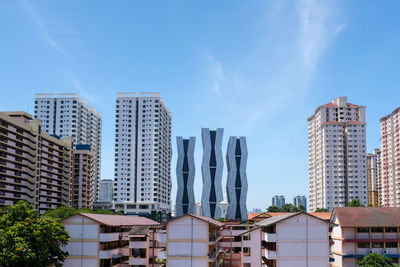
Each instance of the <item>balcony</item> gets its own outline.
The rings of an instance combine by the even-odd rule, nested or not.
[[[129,248],[147,248],[147,242],[145,241],[130,241],[129,244]]]
[[[157,251],[157,258],[160,259],[166,259],[166,250],[160,250],[162,251]]]
[[[276,252],[277,251],[265,250],[264,251],[264,255],[267,259],[272,260],[276,260],[277,257]]]
[[[120,237],[120,233],[100,233],[100,242],[107,242],[118,241]]]
[[[133,266],[140,265],[147,266],[147,259],[145,258],[134,257],[130,257],[129,260],[129,265],[135,265]]]
[[[264,240],[267,242],[276,242],[276,234],[274,233],[265,233],[264,236]]]
[[[115,248],[117,249],[107,250],[101,250],[99,251],[99,255],[100,259],[111,259],[113,256],[120,255],[120,248]]]

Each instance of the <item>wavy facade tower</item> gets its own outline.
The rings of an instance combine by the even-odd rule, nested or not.
[[[176,138],[178,155],[177,158],[176,174],[178,187],[177,189],[175,217],[176,215],[178,217],[188,213],[195,214],[194,182],[195,174],[194,154],[195,144],[196,137],[190,137],[189,139],[185,139],[179,136]]]
[[[211,131],[207,128],[202,128],[202,136],[203,152],[202,167],[203,187],[201,204],[202,208],[202,215],[207,217],[216,218],[221,217],[221,212],[218,204],[223,200],[222,183],[223,162],[222,151],[223,129],[219,128]]]
[[[246,170],[248,153],[247,152],[246,137],[230,137],[228,143],[226,159],[228,172],[226,189],[228,202],[227,219],[232,219],[240,221],[244,221],[247,220],[247,208],[246,204],[248,187]]]

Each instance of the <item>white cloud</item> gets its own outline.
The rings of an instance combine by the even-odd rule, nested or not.
[[[57,42],[54,39],[49,33],[45,24],[40,16],[34,9],[31,4],[29,0],[19,0],[20,3],[23,9],[32,21],[35,24],[39,31],[41,36],[46,43],[55,50],[65,55],[67,54],[65,50],[59,46]]]
[[[98,101],[98,97],[95,95],[88,92],[82,86],[79,80],[75,78],[71,77],[71,81],[73,85],[73,86],[77,91],[80,96],[84,99],[87,100],[92,103],[97,103]]]
[[[210,74],[212,78],[212,88],[214,92],[220,94],[221,92],[221,84],[224,80],[225,79],[223,70],[222,65],[216,58],[213,54],[206,54],[205,57],[208,62],[209,62],[210,66]]]

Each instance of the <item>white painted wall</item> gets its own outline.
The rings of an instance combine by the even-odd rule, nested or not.
[[[96,267],[98,266],[97,261],[96,259],[69,259],[65,261],[63,265],[65,267],[76,267],[80,266],[85,267]]]
[[[250,256],[242,256],[242,263],[251,263],[251,266],[261,266],[261,230],[259,229],[253,230],[255,231],[250,232],[250,240],[246,241],[246,245],[242,247],[250,247]]]
[[[194,239],[208,239],[208,223],[202,221],[191,217],[187,216],[180,219],[173,221],[168,224],[168,239],[189,239],[187,240]]]
[[[185,242],[168,242],[168,252],[169,256],[206,256],[207,254],[207,248],[208,244],[207,243]]]
[[[189,267],[187,266],[196,267],[203,267],[208,266],[208,264],[207,260],[191,260],[193,261],[188,260],[184,260],[170,259],[168,262],[168,267]]]

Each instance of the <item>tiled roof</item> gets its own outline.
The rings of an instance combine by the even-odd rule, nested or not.
[[[281,215],[294,214],[290,212],[269,212],[267,213],[268,215],[273,217],[274,216],[279,216]]]
[[[255,223],[255,225],[260,226],[267,226],[275,224],[281,221],[286,219],[297,215],[301,213],[287,213],[285,214],[276,215],[266,219],[259,222]]]
[[[83,213],[79,213],[79,214],[88,218],[109,226],[123,226],[144,225],[158,225],[159,223],[149,219],[145,217],[133,216],[111,215],[99,214]]]
[[[319,218],[323,220],[325,220],[329,221],[331,217],[331,212],[309,212],[308,214],[312,215]]]
[[[331,102],[329,103],[328,103],[324,105],[320,106],[321,107],[329,108],[338,107],[338,105]]]
[[[170,222],[183,217],[188,216],[199,219],[200,220],[207,222],[220,227],[224,226],[224,224],[223,223],[208,217],[192,214],[188,213],[188,214],[183,215],[179,217],[176,217],[172,219],[165,223],[169,224],[168,223]]]
[[[133,226],[130,231],[129,234],[130,235],[147,235],[149,231],[150,226]]]
[[[336,215],[338,219],[339,223],[341,227],[400,227],[400,208],[392,207],[338,207],[333,210],[332,218]]]
[[[346,123],[350,124],[367,124],[365,122],[359,121],[350,121]]]
[[[252,219],[252,218],[256,217],[261,214],[263,213],[248,213],[248,220]]]

